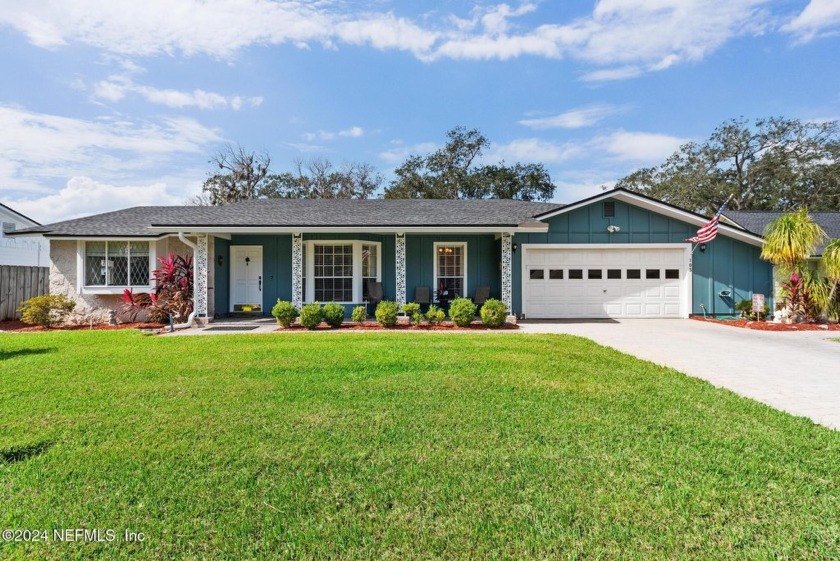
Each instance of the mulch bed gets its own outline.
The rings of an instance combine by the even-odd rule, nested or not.
[[[338,329],[344,330],[375,331],[402,331],[406,330],[411,331],[446,331],[491,330],[483,324],[479,322],[475,322],[466,327],[459,327],[449,321],[439,325],[422,324],[418,326],[407,324],[399,324],[393,327],[386,328],[379,324],[374,322],[366,322],[361,324],[355,323],[344,323]],[[296,324],[288,328],[278,327],[277,331],[307,331],[303,326]],[[519,325],[506,323],[500,327],[492,330],[513,330],[519,329]],[[317,331],[334,329],[323,322],[317,329]]]
[[[161,329],[166,326],[160,323],[134,322],[121,323],[116,325],[105,324],[85,324],[63,325],[48,328],[41,326],[35,326],[16,320],[0,321],[0,331],[7,332],[31,332],[54,331],[89,330],[110,330],[133,329]]]
[[[742,319],[725,320],[713,318],[705,318],[692,315],[692,319],[696,320],[742,328],[766,331],[782,331],[786,332],[795,331],[840,331],[840,324],[836,323],[822,324],[810,323],[790,324],[776,323],[764,321],[753,321]]]

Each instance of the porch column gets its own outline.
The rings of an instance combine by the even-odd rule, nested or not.
[[[396,300],[401,309],[406,302],[406,242],[404,233],[398,233],[396,236],[396,249],[395,253],[396,275]]]
[[[509,315],[512,311],[512,237],[510,233],[503,233],[501,237],[501,298],[503,302],[507,307]]]
[[[292,239],[292,302],[294,306],[300,309],[303,303],[303,288],[302,284],[303,276],[303,253],[302,234],[296,232]]]
[[[208,235],[199,233],[196,237],[196,253],[194,261],[195,273],[195,286],[196,316],[200,318],[206,318],[208,314],[208,268],[209,264],[208,251]]]

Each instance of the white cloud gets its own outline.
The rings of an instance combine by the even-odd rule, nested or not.
[[[303,134],[304,139],[308,141],[321,140],[329,141],[339,138],[361,138],[365,133],[364,129],[358,126],[354,126],[347,129],[338,131],[329,131],[319,130],[316,132],[309,132]]]
[[[117,102],[123,99],[129,94],[135,94],[139,95],[151,103],[158,104],[177,109],[188,107],[194,107],[205,110],[231,108],[238,111],[244,104],[255,108],[263,103],[263,98],[258,96],[252,97],[245,97],[237,95],[229,96],[213,92],[208,92],[201,89],[195,89],[191,91],[183,91],[172,89],[161,89],[144,85],[136,84],[128,74],[117,74],[98,82],[92,86],[92,95],[96,98],[112,102]]]
[[[123,55],[202,54],[228,59],[247,46],[287,43],[303,49],[316,42],[327,48],[336,48],[337,44],[366,45],[379,50],[403,50],[426,62],[442,58],[473,60],[504,60],[524,56],[555,58],[567,57],[606,68],[606,74],[587,73],[586,78],[592,80],[625,78],[646,71],[661,70],[679,62],[699,60],[735,36],[762,33],[768,19],[761,7],[769,0],[599,0],[590,15],[567,21],[556,21],[539,25],[527,24],[525,16],[540,9],[540,3],[523,3],[515,7],[502,3],[473,8],[467,18],[445,13],[438,21],[427,15],[417,22],[390,12],[352,12],[353,3],[253,0],[233,0],[225,2],[194,0],[149,0],[142,2],[124,2],[32,0],[13,4],[0,11],[0,20],[24,33],[32,43],[45,48],[56,48],[75,41]],[[829,0],[815,0],[791,26],[802,26],[828,11]]]
[[[665,134],[641,132],[620,131],[597,137],[588,142],[590,150],[598,150],[607,157],[616,160],[632,162],[642,164],[659,163],[669,156],[689,140]]]
[[[378,155],[381,160],[391,164],[400,163],[411,155],[424,155],[438,149],[438,144],[431,142],[425,142],[412,145],[405,145],[399,142],[394,142],[395,146],[388,150],[379,153]]]
[[[483,162],[494,162],[503,161],[510,163],[518,161],[527,162],[559,163],[585,155],[585,149],[581,144],[568,142],[564,143],[559,143],[533,138],[513,139],[505,144],[493,144],[482,158]]]
[[[588,82],[595,82],[621,80],[638,77],[644,73],[643,69],[633,64],[628,66],[598,70],[585,73],[582,77],[582,80]]]
[[[840,25],[840,3],[836,0],[811,0],[802,12],[782,27],[782,30],[794,34],[799,42],[808,42],[819,36],[837,33]]]
[[[0,148],[0,184],[9,191],[30,193],[49,191],[48,186],[75,176],[94,177],[101,181],[124,182],[139,177],[148,177],[150,170],[159,170],[168,166],[184,168],[192,158],[203,160],[210,144],[223,140],[218,133],[192,119],[180,117],[138,122],[115,118],[85,120],[33,112],[20,107],[0,105]]]
[[[10,202],[11,206],[26,215],[37,217],[38,221],[45,224],[68,219],[142,205],[175,205],[182,204],[185,198],[183,193],[162,182],[139,185],[113,185],[82,176],[71,178],[64,187],[57,192],[36,198],[21,199]]]
[[[534,129],[565,128],[571,129],[592,126],[609,116],[622,112],[624,108],[617,106],[606,104],[596,104],[578,108],[556,115],[544,117],[539,117],[520,120],[518,123],[527,127]]]

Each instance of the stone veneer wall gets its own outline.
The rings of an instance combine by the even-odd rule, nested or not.
[[[80,294],[77,290],[77,240],[51,240],[50,247],[50,294],[63,294],[77,303],[75,312],[84,316],[84,321],[104,322],[108,321],[111,310],[119,310],[121,305],[120,294]],[[169,237],[155,242],[157,257],[167,256],[170,251],[178,255],[192,255],[192,249],[175,237]],[[213,286],[212,273],[214,267],[209,267],[211,272],[208,281],[208,286]],[[209,251],[212,263],[212,238],[210,238]],[[152,270],[157,269],[157,263],[152,263]],[[119,319],[127,322],[127,318],[118,315]],[[212,308],[209,315],[212,317]],[[213,302],[211,297],[209,303]]]

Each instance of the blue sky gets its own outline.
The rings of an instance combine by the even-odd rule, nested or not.
[[[295,160],[325,157],[336,163],[366,160],[387,176],[410,153],[425,153],[443,144],[446,131],[457,125],[480,129],[492,142],[485,161],[544,162],[557,186],[556,201],[569,202],[591,194],[641,166],[658,163],[688,140],[704,140],[724,118],[782,116],[819,120],[840,118],[840,0],[603,0],[596,2],[415,2],[326,0],[313,2],[256,0],[30,1],[0,1],[0,68],[0,201],[43,223],[140,204],[179,204],[200,191],[210,156],[228,142],[270,154],[275,172],[291,168]]]

